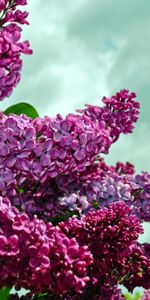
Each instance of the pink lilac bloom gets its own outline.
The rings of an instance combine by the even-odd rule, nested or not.
[[[115,203],[107,208],[102,209],[95,212],[90,212],[79,219],[72,217],[67,221],[54,226],[50,223],[45,223],[34,216],[31,222],[27,215],[18,211],[17,208],[13,207],[7,198],[0,197],[0,218],[1,222],[0,231],[0,262],[1,266],[0,273],[0,287],[8,285],[10,287],[14,286],[18,290],[22,287],[29,290],[34,294],[44,293],[64,298],[70,297],[70,292],[74,297],[80,294],[87,295],[110,295],[109,299],[120,299],[113,297],[112,289],[120,282],[134,288],[134,284],[138,283],[140,271],[140,284],[142,283],[142,279],[147,273],[150,264],[148,256],[145,255],[144,248],[137,244],[137,238],[143,231],[138,219],[130,213],[129,207],[122,202]],[[94,299],[102,299],[98,297]]]
[[[149,300],[150,298],[150,289],[147,291],[145,291],[143,296],[142,296],[141,300]]]
[[[29,289],[34,293],[51,292],[59,295],[66,293],[71,289],[76,293],[80,293],[90,279],[87,273],[87,269],[93,262],[93,257],[87,246],[85,245],[80,246],[75,238],[68,238],[57,226],[53,227],[51,223],[46,224],[35,216],[32,222],[26,214],[20,214],[18,210],[14,207],[12,207],[8,199],[0,197],[0,217],[1,221],[0,228],[0,262],[1,266],[0,273],[0,287],[7,286],[11,287],[14,286],[18,289],[22,288]]]
[[[121,296],[114,295],[111,290],[119,283],[123,284],[131,290],[138,284],[145,287],[145,280],[148,274],[150,266],[150,261],[144,246],[137,244],[138,235],[143,232],[142,228],[138,219],[130,213],[130,208],[122,202],[118,202],[114,203],[107,208],[90,212],[78,219],[73,217],[55,226],[50,223],[45,223],[35,216],[31,221],[25,213],[20,213],[16,208],[12,206],[8,199],[0,197],[0,262],[1,266],[0,273],[0,287],[7,285],[10,287],[15,286],[17,290],[22,287],[36,294],[41,293],[53,294],[61,298],[71,299],[70,290],[74,297],[80,293],[86,296],[93,294],[96,299],[103,299],[105,295],[109,295],[109,299],[121,299]],[[149,286],[148,280],[147,287]]]
[[[20,1],[14,0],[13,1],[9,0],[1,0],[0,3],[0,11],[1,15],[0,20],[0,26],[2,26],[5,24],[14,22],[12,23],[26,24],[30,24],[26,21],[27,15],[28,17],[28,12],[24,11],[23,13],[20,9],[17,9],[17,6],[25,6],[27,3],[28,2],[24,0]]]
[[[22,63],[21,54],[25,54],[28,55],[33,53],[31,49],[28,41],[21,42],[21,32],[22,30],[20,26],[22,24],[29,24],[26,20],[28,13],[20,10],[16,10],[17,5],[25,5],[27,1],[0,1],[0,11],[1,15],[0,22],[0,100],[4,100],[5,97],[9,97],[12,93],[13,90],[16,86],[20,80],[20,76],[22,67]]]

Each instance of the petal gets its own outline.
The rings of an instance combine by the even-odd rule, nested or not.
[[[18,244],[19,239],[17,235],[12,235],[14,236],[10,236],[8,239],[8,242],[11,246],[12,248],[16,248]]]

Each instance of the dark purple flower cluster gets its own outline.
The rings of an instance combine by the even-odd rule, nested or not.
[[[20,10],[16,10],[17,6],[26,4],[25,0],[20,1],[10,0],[1,0],[0,3],[0,100],[2,100],[6,97],[10,96],[14,88],[18,83],[20,79],[20,75],[22,64],[21,54],[31,54],[32,50],[29,47],[29,41],[20,42],[21,37],[21,33],[22,29],[21,30],[20,24],[29,24],[26,20],[28,13]]]
[[[139,234],[142,233],[142,229],[137,218],[131,214],[129,206],[123,203],[118,201],[100,210],[94,211],[90,211],[87,215],[82,216],[80,220],[74,217],[63,223],[60,223],[60,226],[69,237],[75,236],[77,240],[84,244],[88,245],[89,248],[93,255],[94,261],[93,266],[90,270],[90,277],[92,280],[91,290],[95,287],[100,289],[101,286],[105,287],[117,284],[118,282],[133,290],[135,286],[140,285],[145,287],[150,284],[149,280],[146,286],[145,280],[146,276],[148,279],[150,272],[150,263],[149,258],[145,251],[144,247],[134,242],[137,240]],[[94,290],[92,294],[95,294]]]

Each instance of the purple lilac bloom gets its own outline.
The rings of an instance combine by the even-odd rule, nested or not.
[[[80,215],[92,209],[104,207],[113,202],[122,200],[131,207],[133,212],[143,221],[149,221],[149,192],[148,188],[149,184],[149,173],[142,173],[138,175],[123,174],[117,173],[115,167],[109,167],[105,164],[104,169],[99,163],[87,168],[87,170],[81,173],[77,172],[69,175],[59,175],[55,178],[47,179],[46,182],[35,184],[34,180],[29,181],[26,179],[20,186],[20,191],[15,189],[9,189],[13,185],[15,181],[8,181],[12,184],[7,187],[7,194],[13,205],[17,206],[21,210],[25,211],[31,217],[36,213],[41,218],[46,221],[61,215],[66,215],[68,211]],[[144,175],[144,179],[142,185],[134,178],[142,178]],[[4,190],[1,195],[5,195]],[[2,175],[2,180],[4,180]]]
[[[18,116],[12,115],[6,116],[1,113],[0,120],[1,129],[0,138],[1,147],[0,160],[0,165],[7,168],[12,172],[18,186],[27,179],[32,180],[39,181],[43,183],[50,178],[54,178],[61,174],[66,175],[70,175],[76,172],[80,173],[86,170],[95,160],[99,153],[107,153],[111,145],[121,133],[126,133],[131,132],[131,128],[133,128],[133,124],[137,119],[139,103],[134,100],[135,95],[126,91],[120,91],[120,98],[117,98],[118,108],[120,103],[124,112],[123,116],[120,110],[115,110],[115,118],[119,117],[120,123],[117,123],[118,131],[114,132],[106,115],[110,118],[114,115],[113,109],[108,109],[107,105],[101,108],[100,107],[90,106],[83,111],[76,115],[70,114],[64,118],[59,115],[53,119],[45,116],[45,119],[39,118],[32,120],[24,115]],[[126,123],[130,123],[127,131]],[[103,115],[105,111],[105,118],[103,121]],[[113,96],[112,99],[116,99],[117,96]]]
[[[21,54],[27,54],[27,55],[32,53],[32,50],[28,47],[30,46],[28,41],[20,42],[21,34],[22,28],[21,30],[20,24],[29,24],[26,20],[28,13],[20,10],[16,10],[17,5],[25,5],[27,1],[6,1],[2,0],[4,1],[0,1],[0,11],[1,15],[0,24],[0,100],[4,100],[5,97],[9,97],[12,93],[13,89],[18,83],[20,80],[20,75],[22,67],[22,63]]]
[[[147,172],[143,172],[140,174],[120,174],[115,167],[106,167],[106,163],[104,166],[98,163],[97,166],[95,164],[95,168],[88,168],[88,171],[80,174],[76,174],[76,180],[78,183],[78,188],[80,195],[84,195],[89,203],[89,208],[96,202],[98,207],[102,207],[106,206],[110,203],[121,200],[128,204],[132,208],[134,213],[143,221],[149,222],[150,218],[150,174]]]

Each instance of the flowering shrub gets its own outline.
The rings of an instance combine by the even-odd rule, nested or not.
[[[150,247],[149,243],[141,244],[138,241],[139,234],[143,234],[142,221],[150,222],[150,175],[147,171],[136,175],[133,165],[129,163],[124,164],[119,162],[114,166],[108,166],[100,154],[108,154],[111,145],[118,140],[120,134],[126,134],[131,133],[138,118],[140,105],[136,99],[136,94],[127,90],[122,90],[110,98],[103,97],[103,107],[89,105],[73,114],[69,114],[64,118],[59,114],[54,118],[47,117],[40,118],[33,106],[23,103],[10,107],[5,111],[0,113],[0,267],[0,295],[2,300],[14,300],[23,299],[34,300],[38,299],[51,300],[125,300],[119,287],[122,283],[131,293],[137,285],[146,289],[145,293],[140,300],[150,299]],[[19,81],[22,64],[21,54],[32,54],[28,41],[21,42],[21,25],[28,24],[27,19],[28,13],[16,8],[27,4],[25,0],[1,0],[0,5],[0,101],[9,96]],[[26,295],[8,294],[13,286],[17,290],[23,288],[28,291]]]

